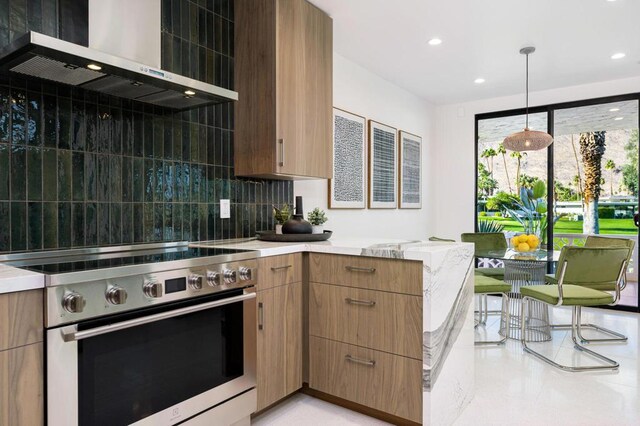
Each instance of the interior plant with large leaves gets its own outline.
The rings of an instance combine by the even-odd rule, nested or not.
[[[533,234],[539,237],[541,241],[545,242],[546,238],[547,222],[547,196],[546,185],[542,180],[537,180],[531,189],[523,187],[520,190],[520,200],[516,203],[517,209],[506,209],[511,218],[522,225],[524,233],[529,235]],[[558,217],[555,217],[553,223],[557,221]]]

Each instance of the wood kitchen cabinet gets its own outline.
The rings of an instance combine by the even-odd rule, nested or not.
[[[301,264],[297,263],[288,268],[275,269],[290,264],[291,259],[300,259],[299,255],[292,255],[261,259],[259,280],[266,279],[268,275],[281,276],[281,285],[271,286],[263,289],[258,284],[257,299],[258,312],[257,349],[257,382],[258,402],[257,410],[260,411],[302,387],[302,336],[303,328],[302,281],[286,283],[285,277],[298,276]],[[274,270],[264,267],[269,263]]]
[[[44,392],[43,347],[43,297],[41,289],[30,291],[0,294],[0,425],[24,426],[35,426],[44,424],[44,403],[43,396]]]
[[[418,261],[311,253],[309,257],[308,279],[309,283],[309,388],[392,416],[391,423],[420,423],[422,419],[423,318],[422,303],[422,263]]]
[[[284,179],[332,177],[332,42],[332,19],[321,10],[304,0],[236,0],[235,5],[236,30],[235,87],[240,96],[235,108],[234,157],[236,175]]]

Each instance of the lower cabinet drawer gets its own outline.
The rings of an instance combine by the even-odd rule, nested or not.
[[[309,334],[330,339],[422,360],[422,297],[416,296],[310,282],[309,291]]]
[[[310,336],[310,365],[309,384],[310,388],[416,422],[422,423],[422,362],[418,360],[399,356],[312,336]]]

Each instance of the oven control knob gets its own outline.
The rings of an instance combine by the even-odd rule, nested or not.
[[[86,301],[83,296],[78,293],[74,292],[70,292],[63,297],[62,304],[63,308],[68,312],[73,313],[81,313],[86,305]]]
[[[220,284],[220,273],[215,271],[208,271],[207,274],[207,281],[210,286],[219,286]]]
[[[159,298],[163,296],[163,284],[156,281],[147,281],[143,286],[143,293],[149,298]]]
[[[237,282],[236,281],[236,271],[234,270],[225,269],[223,273],[225,283],[229,284]]]
[[[247,280],[251,280],[252,278],[252,271],[250,268],[246,267],[240,267],[238,273],[239,271],[239,275],[240,279],[245,281]]]
[[[108,289],[106,294],[106,298],[108,302],[114,305],[120,305],[125,303],[127,299],[127,291],[123,288],[115,286]]]
[[[202,289],[203,285],[203,275],[193,274],[189,276],[188,281],[189,284],[191,288],[195,290],[199,290]]]

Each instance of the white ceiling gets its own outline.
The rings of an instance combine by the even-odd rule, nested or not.
[[[530,58],[530,90],[535,91],[640,75],[640,0],[438,0],[310,0],[334,19],[334,51],[390,81],[436,104],[444,104],[524,93],[524,57],[517,52],[522,46],[533,45],[537,50]],[[433,47],[426,43],[433,37],[442,38],[443,44]],[[627,57],[615,61],[609,58],[616,52],[625,52]],[[478,76],[487,80],[479,86],[473,82]]]

